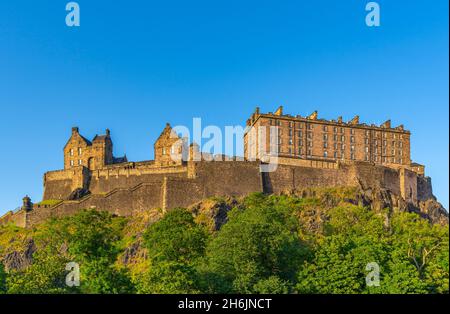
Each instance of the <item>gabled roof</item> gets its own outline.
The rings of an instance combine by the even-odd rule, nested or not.
[[[107,135],[96,135],[92,141],[92,142],[96,142],[105,141],[107,137]]]
[[[160,135],[157,139],[155,143],[159,141],[160,139],[167,138],[180,139],[180,138],[172,128],[169,123],[166,123],[166,127],[165,127]],[[171,135],[172,133],[172,137]]]
[[[92,144],[92,142],[87,139],[80,134],[78,133],[74,133],[76,134],[84,141],[87,146],[91,146]],[[74,135],[75,134],[72,134],[68,141],[66,143],[64,147],[65,149],[66,147],[72,139]]]

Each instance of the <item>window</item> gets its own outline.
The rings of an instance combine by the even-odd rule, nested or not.
[[[402,148],[403,148],[403,142],[399,142],[399,147]]]
[[[333,129],[334,133],[337,133],[337,127],[334,127]]]
[[[309,148],[307,152],[309,157],[310,156],[312,155],[312,152]]]
[[[366,145],[369,144],[369,139],[367,138],[365,138],[365,141],[364,141]]]
[[[291,156],[292,154],[292,149],[293,148],[289,147],[288,151]]]
[[[326,142],[328,139],[328,134],[324,134],[323,137],[323,138]]]
[[[299,124],[299,128],[303,129],[301,128],[303,128],[303,124],[301,123]]]
[[[293,142],[292,138],[289,138],[289,144],[292,145],[293,143]]]
[[[334,148],[336,151],[337,147],[337,143],[334,143]]]
[[[337,135],[334,135],[333,137],[334,141],[337,141]]]
[[[311,124],[308,124],[307,127],[307,129],[311,130],[313,127]]]
[[[328,156],[328,152],[326,151],[324,151],[324,157],[327,158]]]
[[[369,136],[370,132],[371,131],[367,130],[365,132],[365,136]]]
[[[313,145],[312,141],[308,141],[308,146],[310,147],[314,146]]]
[[[369,161],[369,158],[367,154],[365,156],[365,161]]]
[[[340,133],[344,133],[344,132],[343,128],[340,128]]]
[[[303,144],[303,143],[302,139],[299,139],[299,146],[302,146]]]
[[[324,125],[323,127],[323,131],[326,131],[324,132],[328,131],[328,127]]]
[[[72,160],[70,160],[70,166],[74,166],[74,161]]]
[[[354,129],[350,129],[350,132],[352,135],[355,134],[355,130]]]
[[[341,144],[341,149],[344,150],[345,150],[345,144]]]
[[[166,155],[166,148],[164,148],[166,147],[162,148],[162,155]]]
[[[80,160],[82,159],[78,160],[78,165],[82,165],[82,160]]]
[[[351,143],[354,143],[355,141],[354,135],[353,137],[352,135],[350,139]]]
[[[78,148],[78,155],[81,155],[82,153],[82,148]]]
[[[341,142],[344,142],[345,141],[345,137],[343,134],[341,137]]]
[[[74,150],[72,149],[70,149],[70,156],[73,156],[74,154]]]
[[[312,132],[308,132],[307,135],[308,139],[312,139]]]
[[[387,145],[387,141],[385,140],[383,140],[383,146],[386,146]]]
[[[369,151],[369,147],[366,146],[365,148],[365,152],[368,153]]]
[[[354,153],[351,153],[351,159],[354,160],[355,158],[355,157]]]
[[[271,119],[269,119],[269,125],[272,126],[273,124],[273,120]]]
[[[289,128],[292,128],[293,124],[290,120],[289,124]]]
[[[351,145],[351,151],[354,151],[355,150],[355,146],[353,145]]]
[[[292,134],[292,129],[289,129],[289,135],[291,138]]]
[[[337,158],[337,151],[334,151],[334,158]]]
[[[298,134],[299,137],[302,137],[302,131],[299,131]]]
[[[328,148],[328,143],[326,142],[324,142],[323,145],[324,148]]]

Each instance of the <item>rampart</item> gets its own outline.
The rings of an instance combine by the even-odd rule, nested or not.
[[[178,207],[186,207],[206,198],[216,196],[245,196],[252,192],[279,193],[313,187],[333,187],[350,186],[375,189],[380,188],[385,189],[411,203],[432,197],[431,184],[429,179],[405,169],[394,169],[365,162],[337,162],[306,160],[280,160],[275,172],[260,172],[262,162],[258,161],[239,161],[231,159],[227,161],[190,161],[180,165],[162,167],[150,162],[135,163],[129,162],[96,170],[89,170],[83,167],[72,168],[67,170],[49,172],[44,175],[44,202],[32,205],[27,211],[23,209],[15,213],[11,212],[0,218],[0,224],[11,223],[25,227],[31,227],[51,217],[60,217],[73,214],[82,209],[95,209],[108,211],[116,215],[129,216],[141,211],[154,208],[168,210]],[[76,189],[84,189],[89,192],[77,200],[68,200],[69,195]]]

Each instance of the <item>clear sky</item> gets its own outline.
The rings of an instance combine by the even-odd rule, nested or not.
[[[449,88],[448,0],[377,0],[381,8],[381,27],[371,29],[365,25],[365,0],[330,1],[228,0],[203,1],[147,0],[110,1],[80,0],[81,27],[71,29],[65,25],[66,0],[0,1],[0,214],[20,206],[22,197],[28,193],[35,202],[42,198],[42,180],[44,172],[63,168],[63,148],[74,125],[79,126],[82,134],[90,138],[110,127],[117,156],[126,153],[131,161],[153,159],[153,143],[167,122],[191,126],[193,117],[202,117],[203,123],[221,126],[243,124],[257,105],[264,111],[272,111],[279,105],[284,105],[286,113],[306,115],[317,109],[320,117],[331,119],[341,115],[349,121],[356,113],[366,123],[381,123],[390,118],[393,125],[404,124],[412,133],[412,159],[426,165],[426,173],[433,178],[434,192],[447,209],[449,204]]]

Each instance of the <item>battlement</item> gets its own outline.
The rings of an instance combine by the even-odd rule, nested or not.
[[[400,127],[392,128],[389,121],[377,127],[359,123],[359,116],[344,124],[341,119],[329,121],[319,119],[316,111],[308,117],[284,115],[282,106],[273,113],[261,114],[258,108],[247,123],[249,127],[264,127],[277,126],[279,130],[278,136],[276,166],[274,171],[268,172],[261,170],[267,166],[264,154],[272,153],[257,147],[260,139],[251,139],[248,131],[244,134],[245,157],[203,154],[195,144],[189,145],[174,132],[168,123],[154,144],[155,159],[151,160],[134,162],[125,157],[117,158],[113,156],[111,134],[108,129],[105,135],[96,135],[91,142],[81,135],[78,128],[73,128],[71,137],[64,148],[64,169],[44,173],[44,193],[42,202],[34,204],[26,197],[20,210],[8,213],[0,218],[0,224],[11,223],[27,227],[32,226],[48,218],[73,214],[82,209],[94,208],[125,216],[144,210],[155,208],[166,210],[177,207],[187,207],[205,198],[216,196],[243,196],[253,192],[281,193],[315,187],[355,187],[363,189],[387,190],[403,202],[418,206],[418,202],[433,198],[430,179],[424,176],[424,166],[409,161],[409,132]],[[248,158],[248,151],[255,149],[258,153],[256,159]],[[392,156],[387,155],[386,151],[392,151]]]

